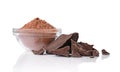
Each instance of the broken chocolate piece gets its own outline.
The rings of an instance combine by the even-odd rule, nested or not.
[[[81,56],[91,56],[91,52],[86,50],[82,48],[82,46],[73,40],[71,38],[71,44],[72,56],[80,57]]]
[[[55,40],[51,43],[45,48],[47,53],[53,54],[50,52],[53,51],[59,48],[61,48],[67,46],[71,46],[71,39],[73,39],[75,41],[79,40],[78,39],[78,33],[74,33],[67,35],[63,34],[60,36]]]
[[[69,54],[70,46],[65,46],[65,47],[58,49],[57,49],[53,51],[52,50],[52,54],[55,54],[61,56],[69,57]]]
[[[99,56],[99,52],[94,48],[92,47],[95,45],[91,45],[87,43],[79,42],[79,46],[80,44],[84,50],[85,48],[86,52],[86,56],[90,56],[92,58],[96,56]]]
[[[87,51],[86,52],[86,56],[93,56],[93,52],[92,54],[93,50],[89,50]]]
[[[86,50],[80,45],[78,45],[78,49],[79,53],[83,56],[90,56],[91,54],[91,52],[87,52],[87,50]]]
[[[104,49],[102,49],[102,55],[108,55],[111,54]]]
[[[89,45],[88,43],[78,42],[81,46],[82,44],[83,49],[88,50],[93,50],[93,46],[95,45]]]
[[[99,56],[99,52],[94,48],[93,49],[93,45],[88,45],[90,44],[84,43],[82,42],[78,43],[72,40],[71,39],[72,47],[71,45],[71,50],[76,50],[77,51],[72,51],[72,54],[76,53],[80,52],[78,53],[82,56],[88,56],[92,57]],[[74,49],[74,48],[75,48],[76,49]],[[73,52],[74,52],[75,53],[73,53]],[[77,53],[77,55],[78,55],[78,54]]]
[[[42,48],[38,51],[32,50],[32,52],[36,55],[43,55],[44,51],[44,49]]]
[[[92,52],[92,56],[95,56],[93,57],[98,56],[99,56],[99,52],[97,50],[93,50]]]
[[[77,42],[78,38],[79,38],[79,34],[77,32],[70,34],[72,35],[71,39]]]
[[[78,47],[76,42],[71,39],[71,48],[72,52],[71,50],[71,56],[74,57],[81,57],[81,55],[80,55]]]

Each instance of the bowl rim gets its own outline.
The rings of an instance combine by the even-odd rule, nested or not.
[[[24,29],[18,28],[14,28],[12,29],[13,33],[61,33],[61,28],[49,29]]]

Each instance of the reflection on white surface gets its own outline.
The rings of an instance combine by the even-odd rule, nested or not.
[[[102,55],[101,59],[103,60],[109,58],[111,56],[109,55]]]
[[[78,72],[77,70],[78,66],[87,62],[92,63],[94,63],[96,61],[97,57],[95,58],[84,57],[82,58],[75,58],[69,57],[71,58],[67,57],[69,58],[65,57],[60,57],[53,55],[34,55],[30,52],[26,52],[22,54],[17,61],[15,65],[13,70],[15,71],[13,72]]]

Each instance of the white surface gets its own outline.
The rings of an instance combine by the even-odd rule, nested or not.
[[[99,58],[90,58],[86,57],[80,58],[70,58],[62,57],[51,55],[40,55],[42,56],[35,55],[31,54],[33,53],[26,52],[22,54],[18,59],[14,67],[14,72],[37,72],[41,71],[46,72],[73,72],[88,71],[98,71],[98,69],[100,69],[99,67],[103,68],[105,68],[99,71],[104,71],[104,70],[108,71],[112,71],[108,68],[112,68],[113,67],[112,65],[108,67],[105,67],[109,65],[108,64],[112,63],[108,60],[112,59],[108,57],[110,56],[104,56],[103,58],[103,56]],[[94,67],[97,69],[92,68]],[[96,67],[97,65],[98,67]],[[104,60],[105,59],[107,60]]]
[[[46,72],[50,71],[55,72],[85,72],[90,71],[94,72],[98,71],[102,72],[104,71],[108,72],[109,71],[120,72],[119,66],[120,64],[120,56],[119,58],[120,52],[120,25],[120,1],[118,0],[18,0],[0,0],[0,35],[0,72]],[[79,32],[80,36],[79,41],[83,41],[92,44],[96,45],[95,46],[99,51],[104,48],[110,52],[111,53],[110,57],[104,59],[103,60],[101,54],[96,60],[87,58],[68,58],[52,56],[35,56],[31,54],[28,52],[24,52],[24,50],[17,42],[15,38],[12,34],[12,28],[19,27],[23,26],[23,25],[31,20],[36,17],[39,17],[46,20],[46,21],[55,26],[55,27],[62,28],[63,33],[67,33],[68,34],[74,32]]]

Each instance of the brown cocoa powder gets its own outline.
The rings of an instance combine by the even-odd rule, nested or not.
[[[34,19],[23,26],[21,29],[55,29],[55,27],[54,27],[48,23],[44,20],[37,18]]]
[[[31,50],[35,51],[39,51],[40,49],[45,47],[51,42],[55,39],[56,35],[56,30],[57,32],[56,28],[51,25],[44,20],[37,18],[36,18],[32,20],[26,24],[21,28],[20,28],[19,32],[21,32],[21,34],[19,36],[24,46],[30,49]]]

